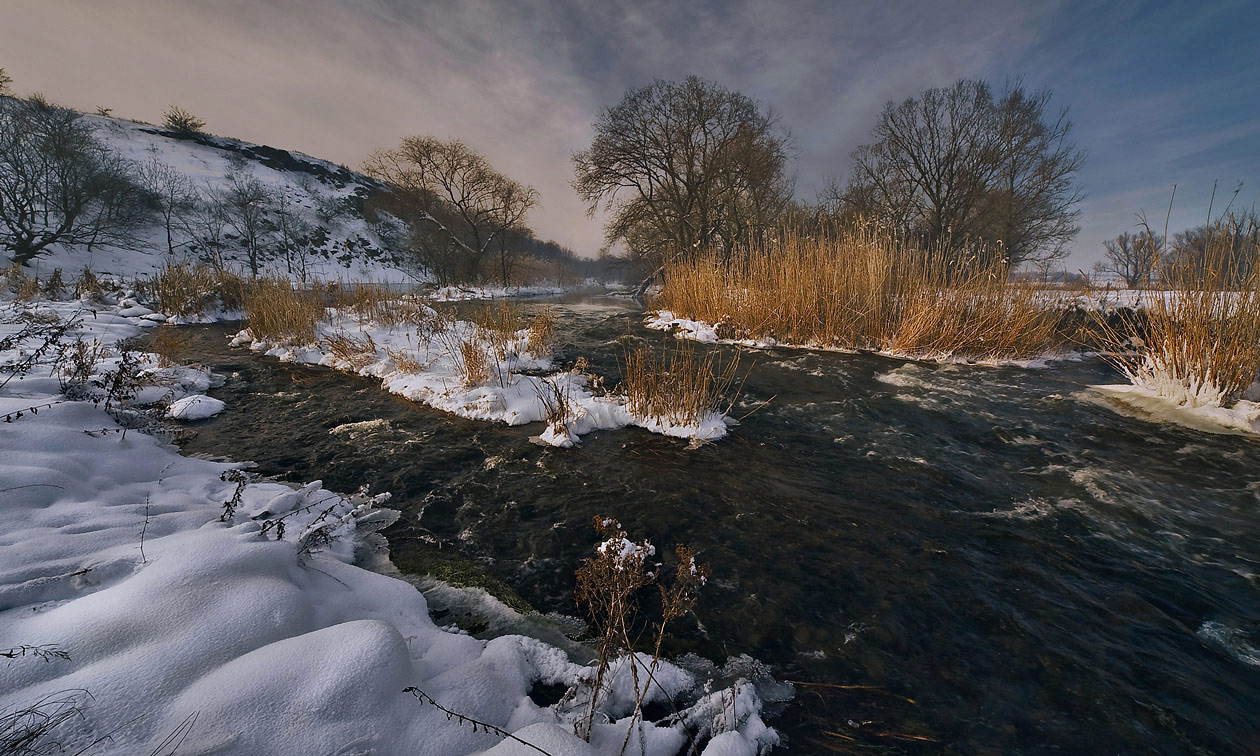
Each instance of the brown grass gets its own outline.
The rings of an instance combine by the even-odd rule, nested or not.
[[[1214,223],[1200,264],[1177,266],[1167,273],[1169,290],[1144,293],[1143,308],[1116,326],[1099,317],[1099,325],[1112,350],[1110,357],[1132,382],[1183,404],[1232,406],[1260,376],[1260,252],[1253,218],[1242,228],[1230,217]],[[1237,238],[1248,240],[1235,248]]]
[[[433,313],[422,300],[411,294],[391,290],[386,286],[373,283],[351,283],[331,282],[325,288],[330,306],[353,313],[360,325],[373,324],[392,327],[405,324],[425,327],[433,317]]]
[[[394,364],[397,370],[405,373],[414,374],[422,373],[425,369],[425,365],[418,361],[412,352],[401,349],[387,348],[387,355]]]
[[[74,291],[76,298],[97,301],[106,293],[106,286],[96,274],[89,267],[85,267],[75,285]]]
[[[647,347],[626,349],[619,358],[621,382],[617,392],[626,397],[627,408],[634,417],[676,425],[698,424],[709,412],[726,412],[737,398],[732,389],[738,377],[739,355],[723,361],[718,350],[711,349],[703,351],[692,342],[666,342],[658,353]]]
[[[193,266],[186,263],[168,263],[149,280],[146,286],[158,310],[166,315],[181,316],[198,315],[216,304],[217,298],[214,272],[207,266]]]
[[[459,340],[456,351],[456,366],[465,386],[471,387],[489,380],[493,374],[493,368],[490,357],[482,347],[477,338]]]
[[[652,305],[681,316],[718,325],[720,335],[733,338],[774,339],[782,343],[898,353],[915,358],[1017,359],[1039,356],[1067,341],[1059,328],[1060,318],[1044,290],[1010,281],[1002,263],[986,264],[974,259],[952,262],[948,255],[918,249],[876,231],[859,229],[818,238],[789,233],[774,242],[756,245],[727,261],[711,256],[667,265],[664,288]]]
[[[527,342],[530,353],[539,356],[551,354],[554,344],[555,328],[557,320],[553,312],[549,310],[539,310],[529,324]]]
[[[472,310],[469,319],[476,324],[500,360],[506,359],[517,333],[525,327],[522,308],[517,304],[500,300],[496,302],[488,302]]]
[[[323,341],[329,352],[341,363],[350,365],[356,372],[377,361],[378,346],[369,334],[363,334],[362,338],[356,338],[348,334],[339,333],[323,337]]]
[[[148,293],[159,311],[167,315],[187,317],[199,315],[215,307],[230,311],[238,311],[243,309],[249,283],[242,278],[231,273],[204,265],[194,265],[187,263],[167,263],[163,268],[142,284],[141,288]]]
[[[249,328],[254,338],[281,343],[309,344],[315,342],[315,329],[325,313],[325,299],[322,294],[295,286],[293,282],[282,279],[264,279],[255,280],[246,291],[243,304]]]

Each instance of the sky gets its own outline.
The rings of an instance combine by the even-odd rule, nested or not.
[[[1132,227],[1141,212],[1161,231],[1175,183],[1171,230],[1204,222],[1215,182],[1217,211],[1243,182],[1234,205],[1260,204],[1260,1],[1218,2],[900,2],[659,0],[530,2],[518,0],[0,0],[0,62],[20,95],[38,91],[59,104],[154,122],[174,103],[206,120],[209,132],[295,150],[356,167],[371,153],[417,133],[462,140],[487,156],[500,171],[539,190],[541,201],[528,220],[538,235],[592,256],[603,243],[602,218],[588,217],[571,186],[573,153],[589,145],[598,112],[619,102],[629,88],[693,73],[748,95],[772,110],[791,133],[798,197],[812,200],[829,179],[847,180],[854,148],[868,142],[882,106],[964,78],[983,78],[995,84],[1020,76],[1028,89],[1050,88],[1055,109],[1067,106],[1076,145],[1088,154],[1080,175],[1082,225],[1066,267],[1086,269],[1102,255],[1102,241]]]

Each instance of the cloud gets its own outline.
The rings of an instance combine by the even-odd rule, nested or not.
[[[1058,102],[1072,103],[1078,142],[1092,154],[1081,177],[1089,196],[1082,221],[1091,235],[1130,218],[1136,209],[1119,210],[1129,191],[1156,193],[1175,181],[1196,181],[1233,165],[1241,178],[1256,177],[1256,141],[1260,105],[1242,103],[1240,92],[1254,91],[1260,63],[1225,64],[1246,48],[1246,4],[1183,10],[1131,0],[1103,6],[1067,0],[1033,5],[969,1],[949,3],[716,0],[644,0],[629,5],[590,0],[521,3],[507,0],[201,0],[195,3],[156,3],[149,0],[7,0],[0,50],[19,91],[42,90],[54,100],[79,107],[112,106],[117,114],[153,120],[175,102],[208,120],[210,130],[356,165],[371,152],[414,133],[464,139],[506,173],[539,189],[542,203],[530,216],[537,232],[592,255],[602,242],[601,219],[588,217],[570,186],[572,153],[587,145],[598,109],[615,104],[629,87],[695,73],[743,92],[772,108],[795,134],[799,196],[810,199],[829,177],[846,177],[850,151],[867,140],[882,105],[964,77],[1002,78],[1023,73],[1032,87],[1051,86]],[[1095,257],[1101,238],[1083,233],[1077,249]]]

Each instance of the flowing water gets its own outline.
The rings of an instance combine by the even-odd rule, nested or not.
[[[1239,436],[1213,435],[1124,416],[1088,399],[1087,385],[1117,381],[1113,371],[1097,361],[1065,362],[1040,370],[918,364],[874,356],[791,350],[758,351],[736,415],[757,408],[725,440],[698,448],[636,429],[591,433],[577,450],[556,450],[528,442],[541,426],[508,427],[459,419],[386,393],[376,380],[276,361],[226,346],[230,325],[188,327],[188,355],[229,378],[214,394],[228,403],[226,414],[197,424],[185,452],[256,461],[260,472],[299,481],[322,478],[328,488],[388,490],[404,517],[386,533],[399,566],[431,564],[435,552],[471,565],[542,612],[581,615],[573,600],[574,570],[597,540],[590,523],[595,515],[617,516],[633,537],[697,546],[713,572],[692,617],[676,624],[670,654],[693,652],[716,661],[745,653],[769,665],[776,678],[800,681],[795,699],[774,722],[790,739],[783,753],[1258,753],[1260,745],[1260,444]],[[641,311],[629,301],[573,298],[528,304],[555,310],[564,357],[584,356],[614,384],[619,337],[660,343],[663,337],[641,328]]]

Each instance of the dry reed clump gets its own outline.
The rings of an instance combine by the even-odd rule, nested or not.
[[[709,413],[727,412],[737,398],[738,390],[734,390],[740,361],[738,352],[725,361],[718,350],[708,350],[703,354],[694,343],[677,341],[673,346],[666,342],[658,354],[647,347],[627,348],[618,358],[621,377],[618,393],[625,397],[628,411],[636,418],[673,425],[692,425],[700,423]]]
[[[1188,406],[1233,406],[1260,376],[1260,252],[1254,218],[1241,223],[1229,216],[1210,225],[1203,248],[1193,261],[1173,261],[1167,274],[1168,291],[1143,292],[1142,310],[1126,317],[1118,328],[1100,315],[1097,323],[1112,351],[1108,356],[1133,384]]]
[[[531,320],[528,326],[527,347],[530,353],[540,356],[551,354],[554,346],[555,328],[557,320],[555,314],[549,310],[539,310]]]
[[[417,374],[424,372],[426,366],[419,361],[412,353],[402,349],[387,348],[386,351],[388,357],[394,364],[396,370],[404,373]]]
[[[330,282],[325,288],[329,305],[335,308],[353,313],[360,325],[372,324],[390,326],[416,322],[426,314],[426,308],[416,299],[400,292],[390,290],[388,286],[369,282],[346,283]]]
[[[108,290],[105,284],[89,267],[85,267],[81,273],[79,279],[75,282],[74,293],[76,298],[92,301],[99,301]]]
[[[378,348],[370,334],[364,334],[359,338],[343,333],[323,336],[323,344],[338,362],[350,365],[353,370],[357,371],[377,361]]]
[[[159,311],[168,315],[184,317],[196,316],[216,307],[229,311],[238,311],[242,309],[249,284],[241,277],[224,270],[182,262],[178,263],[168,263],[149,279],[141,283],[141,289],[147,291]]]
[[[28,277],[22,267],[15,264],[4,270],[0,277],[4,284],[15,296],[18,301],[24,302],[29,301],[39,296],[43,289],[37,277]]]
[[[1034,357],[1065,344],[1054,297],[1031,286],[1010,281],[1004,263],[980,256],[959,260],[938,250],[922,250],[875,230],[860,228],[846,232],[813,237],[787,232],[774,241],[752,245],[728,260],[711,255],[667,264],[663,289],[653,305],[684,317],[717,324],[721,335],[737,338],[770,338],[783,343],[893,352],[916,358],[1012,359]]]
[[[168,263],[144,284],[159,312],[174,316],[192,316],[200,314],[216,304],[217,298],[215,275],[211,269],[202,265],[195,266],[185,263]]]
[[[319,293],[296,286],[288,279],[263,279],[255,280],[246,291],[243,304],[249,329],[255,339],[283,343],[309,344],[315,341],[315,329],[325,313],[325,298]]]
[[[493,374],[491,359],[476,337],[463,339],[458,341],[455,360],[456,366],[465,386],[471,387],[489,380]]]
[[[434,333],[435,339],[451,362],[464,387],[470,388],[488,380],[498,372],[499,366],[492,353],[483,343],[484,332],[482,328],[471,324],[463,328],[458,321],[443,317],[439,326]]]
[[[500,360],[506,359],[511,351],[510,347],[515,339],[517,333],[525,327],[522,309],[517,305],[501,300],[497,302],[489,302],[472,310],[469,320],[475,324]]]

